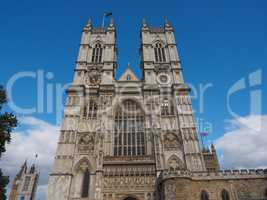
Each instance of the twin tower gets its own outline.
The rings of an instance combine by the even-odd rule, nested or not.
[[[200,149],[189,93],[189,88],[184,84],[181,65],[177,50],[173,28],[170,23],[166,20],[163,27],[150,27],[144,19],[141,26],[141,44],[140,48],[142,77],[138,79],[129,66],[118,80],[115,76],[117,62],[116,29],[112,18],[106,27],[93,27],[91,20],[83,27],[80,47],[72,84],[67,90],[67,102],[65,106],[64,115],[53,168],[49,180],[47,200],[146,200],[163,199],[162,173],[168,171],[192,172],[200,171],[205,172],[207,169],[202,151]]]

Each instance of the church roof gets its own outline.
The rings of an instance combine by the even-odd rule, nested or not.
[[[130,65],[128,65],[128,66],[121,76],[120,75],[119,81],[138,81],[138,79],[132,70]]]

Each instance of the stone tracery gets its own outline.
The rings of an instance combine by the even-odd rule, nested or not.
[[[180,160],[182,159],[179,159],[176,155],[172,155],[168,160],[167,163],[168,169],[173,170],[180,169],[184,169],[184,163]]]
[[[144,118],[143,112],[139,105],[135,101],[131,100],[125,100],[122,105],[122,106],[117,109],[115,113],[114,136],[114,155],[117,156],[126,155],[124,156],[129,156],[146,155],[145,133]]]

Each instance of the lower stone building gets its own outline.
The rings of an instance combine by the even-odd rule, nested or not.
[[[214,172],[196,172],[182,171],[176,170],[163,172],[160,177],[160,184],[162,189],[159,193],[160,199],[177,200],[246,200],[267,200],[267,170],[245,170],[229,170]]]

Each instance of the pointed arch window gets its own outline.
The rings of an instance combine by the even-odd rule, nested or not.
[[[165,51],[163,44],[161,42],[157,42],[154,47],[155,61],[158,62],[166,62],[166,58]]]
[[[222,200],[230,200],[230,196],[228,191],[224,189],[223,191],[222,189],[221,196]]]
[[[83,175],[82,189],[81,193],[81,197],[84,198],[88,197],[89,195],[90,179],[90,173],[89,169],[86,169]]]
[[[174,115],[174,106],[172,101],[167,98],[164,98],[161,104],[161,115],[164,116]]]
[[[118,108],[115,114],[114,133],[114,156],[129,156],[146,155],[145,135],[145,131],[144,118],[143,112],[139,105],[135,101],[127,100],[123,102],[122,106]]]
[[[31,179],[31,177],[30,176],[26,176],[25,179],[23,187],[23,191],[27,191],[29,188],[30,183]]]
[[[131,75],[128,74],[126,78],[127,81],[130,81],[131,79]]]
[[[103,50],[101,45],[102,44],[98,43],[93,47],[92,56],[92,62],[95,63],[101,63],[102,61],[102,54]]]
[[[209,196],[207,192],[204,190],[201,192],[201,200],[209,200]]]
[[[96,119],[97,117],[97,113],[98,107],[96,101],[92,100],[90,100],[88,104],[84,107],[84,111],[83,115],[84,119]]]

